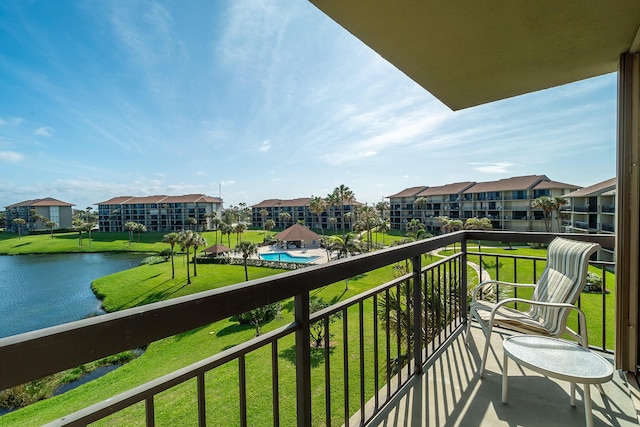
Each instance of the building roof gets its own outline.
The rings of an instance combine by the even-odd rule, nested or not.
[[[314,5],[436,97],[450,108],[456,110],[617,71],[619,54],[639,51],[640,0],[601,1],[555,0],[517,1],[483,0],[389,2],[385,0],[310,0]]]
[[[546,181],[541,181],[533,187],[534,190],[551,189],[578,189],[582,187],[580,186],[574,185],[550,180]]]
[[[416,197],[421,197],[437,195],[458,194],[462,192],[476,184],[475,182],[462,182],[456,183],[448,184],[441,186],[428,187],[424,190],[417,194]]]
[[[264,208],[280,206],[287,207],[305,206],[309,204],[311,198],[305,197],[304,198],[288,199],[268,199],[261,202],[257,204],[252,206],[252,208]]]
[[[76,205],[69,203],[65,202],[49,197],[45,198],[28,200],[16,203],[5,207],[7,209],[15,207],[35,207],[42,206],[40,207],[57,206],[67,206],[71,207]]]
[[[222,199],[216,197],[212,197],[201,194],[187,194],[189,195],[173,196],[162,195],[144,196],[118,196],[103,202],[95,203],[98,205],[116,205],[139,204],[149,204],[180,203],[222,203]]]
[[[562,196],[566,198],[580,197],[584,197],[602,195],[611,195],[615,194],[616,186],[616,179],[615,177],[590,186],[582,188],[578,190]]]
[[[531,189],[541,181],[544,180],[550,181],[545,175],[531,175],[527,176],[523,176],[501,179],[496,181],[482,182],[477,183],[473,186],[464,191],[464,193],[473,193],[507,191]]]
[[[428,188],[427,186],[415,186],[417,187],[413,187],[407,188],[405,189],[400,192],[386,197],[390,199],[393,198],[410,197],[414,196]]]
[[[297,241],[311,241],[320,239],[321,236],[312,231],[305,227],[297,223],[277,234],[274,236],[277,240],[284,241],[292,242]]]

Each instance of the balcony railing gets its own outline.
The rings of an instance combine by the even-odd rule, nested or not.
[[[222,409],[211,402],[212,393],[234,393],[226,387],[216,391],[216,375],[223,366],[235,365],[237,387],[235,405],[238,425],[253,425],[248,396],[249,361],[258,353],[268,354],[269,366],[260,366],[258,375],[271,376],[268,389],[251,392],[271,396],[270,414],[259,414],[261,422],[274,425],[347,425],[354,420],[363,425],[391,400],[405,383],[420,373],[427,360],[438,356],[448,340],[458,334],[466,323],[467,281],[467,260],[473,256],[494,278],[535,281],[544,259],[503,256],[476,254],[465,250],[467,240],[527,242],[548,243],[555,235],[547,233],[461,231],[338,261],[218,289],[2,339],[0,345],[0,390],[100,358],[178,334],[275,302],[291,298],[295,316],[289,324],[237,345],[205,359],[55,421],[51,425],[83,425],[110,416],[117,418],[120,410],[131,416],[130,407],[140,403],[144,409],[140,415],[149,426],[154,425],[158,405],[163,401],[163,393],[176,387],[193,387],[193,422],[203,426],[214,421]],[[310,292],[383,267],[394,268],[394,278],[363,293],[314,313],[309,310]],[[292,344],[290,351],[296,367],[290,382],[283,380],[286,370],[281,359],[281,347]],[[310,329],[320,322],[327,332],[320,346],[311,346]],[[600,242],[604,246],[614,246],[614,236],[568,235],[576,239]],[[454,245],[463,250],[436,261],[428,253]],[[520,277],[521,262],[533,263],[533,277]],[[600,347],[607,348],[606,333],[612,326],[603,320]],[[602,290],[603,319],[610,303]],[[505,258],[514,267],[501,270]],[[606,278],[605,266],[601,266],[606,286],[613,286]],[[183,422],[175,419],[162,421],[170,423]],[[342,390],[338,399],[334,394],[337,389]]]

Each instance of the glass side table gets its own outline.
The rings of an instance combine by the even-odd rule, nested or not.
[[[590,384],[600,384],[610,381],[613,375],[613,366],[602,357],[576,343],[560,339],[542,336],[526,335],[507,337],[503,342],[504,352],[504,368],[502,386],[502,402],[507,404],[508,359],[510,358],[518,364],[546,376],[571,382],[571,393],[570,404],[576,406],[575,392],[576,383],[583,384],[586,423],[587,427],[593,427],[592,404],[590,390]]]

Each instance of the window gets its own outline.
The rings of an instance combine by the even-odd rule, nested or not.
[[[512,192],[512,199],[518,200],[522,200],[527,198],[527,191],[525,190],[517,190]]]
[[[549,189],[546,189],[542,190],[534,190],[534,198],[537,198],[545,196],[550,196],[550,191]]]
[[[49,209],[49,219],[57,224],[58,224],[58,228],[60,225],[60,221],[59,206],[50,206]]]

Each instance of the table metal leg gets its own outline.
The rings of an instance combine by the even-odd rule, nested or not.
[[[570,391],[571,395],[570,398],[570,402],[571,406],[575,407],[576,405],[576,396],[575,398],[576,392],[576,383],[572,382],[570,384]]]
[[[508,357],[506,353],[505,353],[503,357],[503,365],[502,392],[502,403],[507,403],[507,393],[508,365]]]
[[[583,384],[584,394],[585,415],[586,419],[586,427],[593,427],[592,404],[590,393],[590,384]]]

